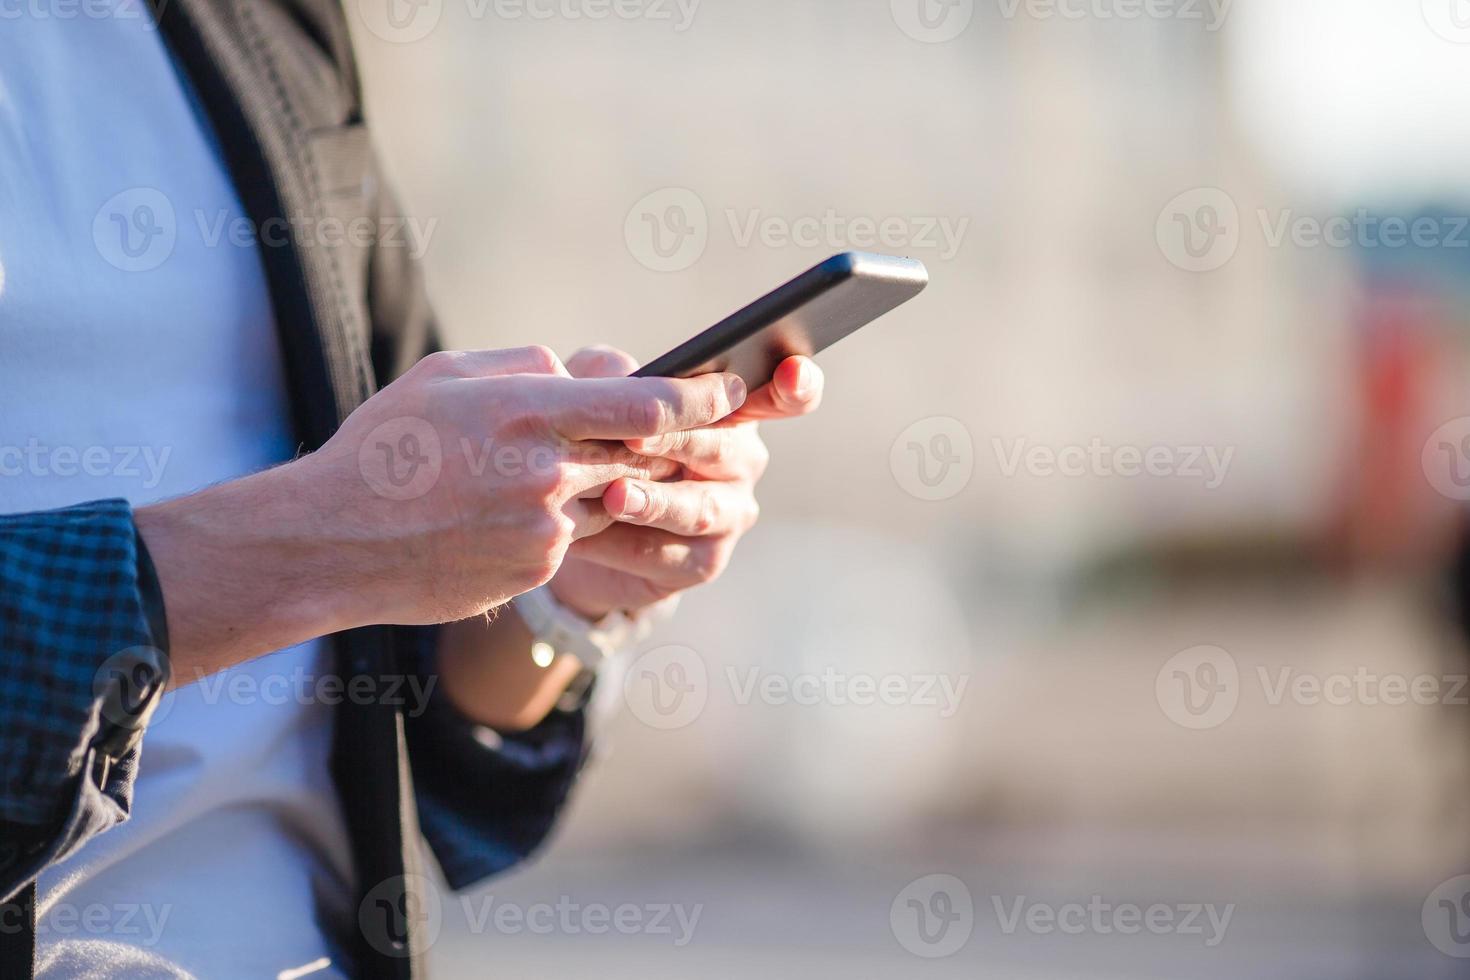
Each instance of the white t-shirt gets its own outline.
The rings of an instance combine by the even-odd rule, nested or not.
[[[211,233],[244,215],[205,122],[149,17],[136,0],[91,0],[86,4],[17,6],[0,21],[0,512],[25,512],[114,496],[139,505],[263,469],[295,455],[280,353],[258,252]],[[310,683],[326,652],[319,641],[288,649],[167,695],[144,739],[131,819],[41,876],[38,934],[40,976],[333,977],[339,975],[324,919],[351,923],[348,838],[327,768],[332,712]]]

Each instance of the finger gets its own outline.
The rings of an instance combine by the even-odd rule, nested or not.
[[[770,459],[769,452],[760,437],[756,422],[734,425],[719,425],[702,429],[686,430],[645,439],[629,440],[627,447],[644,456],[668,459],[684,465],[706,479],[756,481],[763,475]]]
[[[656,483],[633,480],[621,480],[609,486],[602,499],[608,513],[620,522],[658,528],[684,536],[709,536],[743,532],[754,524],[759,511],[749,486],[727,482],[691,481]]]
[[[683,465],[672,459],[646,456],[630,450],[622,443],[602,441],[588,441],[569,444],[558,450],[546,446],[540,451],[534,449],[526,456],[527,469],[550,472],[559,468],[561,479],[566,480],[562,488],[569,496],[585,499],[600,498],[607,487],[618,479],[635,479],[659,482],[680,475],[683,471]]]
[[[603,532],[576,542],[568,554],[609,569],[648,580],[668,589],[682,590],[712,581],[722,573],[728,562],[731,548],[729,538],[697,538],[681,536],[661,529],[614,523]]]
[[[571,375],[551,348],[543,346],[528,346],[510,349],[442,351],[430,355],[419,362],[417,369],[448,377],[476,378],[516,374],[547,374],[566,378]]]
[[[823,373],[813,360],[802,355],[786,358],[777,368],[771,382],[754,392],[738,412],[729,422],[800,417],[816,411],[822,400],[825,380]]]
[[[557,574],[558,582],[577,596],[579,609],[608,611],[617,610],[631,611],[644,609],[665,600],[680,590],[638,576],[624,573],[579,558],[570,549]]]
[[[592,501],[573,499],[563,505],[562,511],[573,523],[573,542],[595,536],[603,532],[615,523],[600,501]]]
[[[710,425],[727,417],[744,403],[746,392],[744,382],[734,374],[712,374],[689,379],[642,378],[592,379],[557,382],[555,390],[546,392],[547,416],[553,427],[567,440],[625,440]]]
[[[567,370],[573,378],[619,378],[628,376],[638,369],[638,361],[632,355],[613,347],[601,345],[595,345],[577,351],[566,362]]]

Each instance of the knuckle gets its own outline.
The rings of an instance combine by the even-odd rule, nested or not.
[[[422,358],[415,366],[416,373],[421,373],[433,377],[457,376],[462,373],[461,368],[461,357],[458,352],[448,351],[437,351]]]
[[[530,536],[538,545],[543,547],[553,544],[563,532],[562,515],[549,509],[527,520],[525,527]]]
[[[712,542],[692,549],[690,556],[691,571],[697,583],[706,584],[712,582],[719,578],[727,566],[729,558],[728,551],[722,546]]]
[[[539,537],[549,536],[551,529],[542,521],[549,521],[559,516],[563,502],[562,485],[561,477],[552,470],[528,471],[525,484],[525,491],[531,502],[531,508],[535,517],[531,530]]]
[[[562,556],[573,541],[575,530],[575,521],[558,511],[543,514],[531,524],[531,530],[539,551],[559,565]]]
[[[570,517],[564,514],[558,513],[553,520],[553,543],[557,550],[558,556],[571,546],[575,538],[576,522]]]
[[[555,501],[565,479],[563,464],[547,454],[533,452],[527,455],[526,475],[529,486],[539,499]]]
[[[692,528],[695,534],[702,535],[708,534],[720,526],[720,520],[722,516],[723,506],[715,494],[705,490],[700,493]]]
[[[572,489],[575,484],[578,468],[576,464],[564,458],[559,458],[547,468],[546,478],[550,491],[558,501],[570,498],[573,494]]]
[[[656,435],[664,431],[668,426],[671,414],[669,406],[663,399],[651,394],[636,395],[625,404],[626,422],[634,434],[646,436]]]
[[[731,404],[723,385],[708,387],[699,405],[702,422],[713,422],[729,413]]]
[[[529,576],[531,588],[543,586],[554,577],[559,569],[561,564],[559,556],[549,552],[539,560],[532,564]]]
[[[561,363],[555,352],[545,345],[531,345],[522,349],[519,353],[528,365],[535,371],[542,373],[557,373],[561,368]]]
[[[756,475],[763,475],[771,461],[771,451],[762,438],[757,435],[752,439],[752,454]]]
[[[625,365],[625,360],[615,352],[604,348],[597,348],[592,351],[591,362],[598,374],[606,376],[616,376],[622,373]]]

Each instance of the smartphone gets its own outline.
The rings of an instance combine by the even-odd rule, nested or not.
[[[684,378],[717,371],[739,374],[752,392],[770,381],[778,365],[789,356],[816,354],[919,294],[928,284],[928,271],[919,260],[851,251],[830,258],[639,369],[633,376]]]

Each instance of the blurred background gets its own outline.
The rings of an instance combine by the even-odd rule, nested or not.
[[[465,346],[616,344],[646,360],[832,253],[854,248],[917,256],[931,269],[928,293],[823,356],[830,396],[818,417],[771,428],[763,520],[722,582],[699,593],[603,687],[612,715],[560,835],[539,863],[464,897],[444,894],[434,958],[446,977],[1449,977],[1470,975],[1470,690],[1465,644],[1470,427],[1470,2],[1432,0],[352,0],[377,138],[409,208],[428,228],[426,262],[450,343]]]

